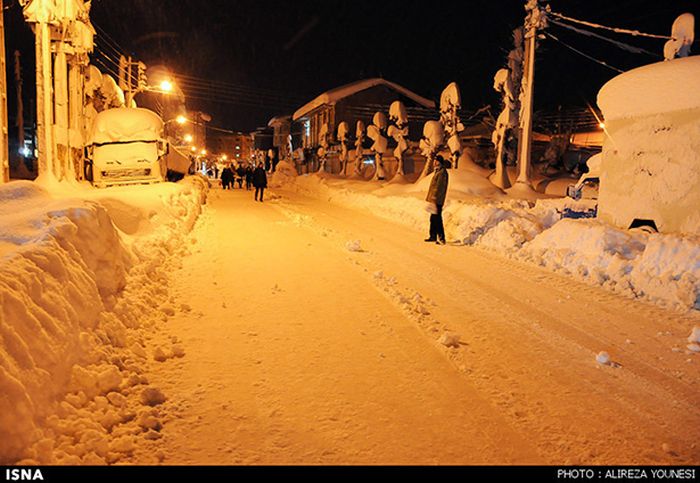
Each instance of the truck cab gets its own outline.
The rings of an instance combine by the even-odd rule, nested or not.
[[[100,112],[94,121],[86,150],[85,177],[97,187],[105,187],[130,184],[149,184],[163,181],[166,174],[166,159],[170,147],[163,137],[163,120],[155,113],[147,109],[139,108],[116,108]]]

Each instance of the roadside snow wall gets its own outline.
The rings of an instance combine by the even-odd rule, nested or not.
[[[15,182],[0,186],[0,464],[10,464],[23,459],[44,464],[67,463],[101,463],[119,461],[120,455],[110,451],[107,435],[119,419],[118,415],[105,426],[84,414],[79,418],[76,406],[87,407],[98,397],[120,392],[139,383],[138,364],[144,352],[144,344],[136,329],[159,307],[165,294],[159,292],[158,265],[177,252],[183,237],[197,219],[207,188],[202,181],[190,178],[178,185],[164,184],[138,188],[160,208],[143,222],[152,225],[142,237],[124,235],[116,227],[110,210],[98,200],[112,192],[73,187],[57,186],[46,189],[32,182]],[[128,192],[137,193],[137,187],[122,189],[122,203],[138,214],[140,209]],[[78,447],[89,428],[90,437],[105,443]],[[73,392],[73,405],[63,401],[68,392]],[[71,192],[73,197],[67,198],[61,189]]]

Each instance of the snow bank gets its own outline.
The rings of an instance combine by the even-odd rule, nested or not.
[[[295,178],[297,177],[297,172],[295,166],[291,163],[287,161],[280,161],[277,166],[275,172],[271,176],[269,182],[269,186],[273,188],[276,187],[280,187],[289,183]]]
[[[516,259],[533,263],[628,296],[643,298],[663,306],[684,310],[700,308],[700,236],[652,234],[641,231],[619,229],[595,219],[574,219],[562,217],[568,211],[583,213],[595,208],[595,200],[545,199],[533,201],[513,199],[500,195],[487,199],[456,189],[450,192],[443,214],[448,239],[461,241],[465,245],[491,250]],[[369,182],[323,179],[313,176],[302,176],[286,186],[298,192],[372,214],[427,233],[429,216],[424,210],[424,198],[429,181],[423,180],[425,190],[421,191],[417,186],[383,186]]]
[[[504,193],[483,176],[475,172],[466,170],[449,170],[449,177],[448,194],[455,196],[464,195],[491,198],[503,197]],[[433,176],[428,176],[414,184],[407,185],[406,190],[407,193],[427,193]]]
[[[206,193],[205,182],[189,177],[181,183],[97,190],[68,185],[15,182],[0,187],[0,362],[0,464],[8,464],[24,459],[44,464],[112,463],[128,455],[128,441],[141,435],[137,427],[126,428],[141,408],[128,402],[132,389],[144,383],[143,362],[146,353],[145,330],[164,316],[158,309],[166,300],[162,271],[175,256],[184,253],[183,237],[196,220]],[[123,226],[132,234],[128,235],[117,227]],[[127,438],[116,444],[115,437]]]

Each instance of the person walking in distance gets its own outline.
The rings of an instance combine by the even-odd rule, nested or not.
[[[437,166],[431,182],[426,200],[428,202],[427,209],[431,214],[430,219],[430,228],[429,237],[424,241],[445,245],[445,235],[442,214],[442,210],[445,202],[449,180],[449,176],[447,170],[450,161],[446,161],[440,154],[436,158]]]
[[[236,182],[237,182],[240,189],[242,189],[243,179],[244,181],[245,175],[245,168],[241,162],[237,167],[236,172]]]
[[[246,165],[245,175],[246,189],[247,190],[251,190],[253,179],[254,168],[252,163],[250,163]]]
[[[258,201],[263,202],[264,191],[267,186],[267,175],[264,168],[264,165],[261,161],[256,168],[253,173],[253,185],[255,188],[255,200]]]
[[[226,165],[221,173],[221,181],[223,189],[228,190],[230,185],[233,190],[233,173],[231,169],[230,165]]]

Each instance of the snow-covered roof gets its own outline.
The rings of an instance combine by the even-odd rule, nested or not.
[[[129,141],[144,141],[149,142],[161,139],[164,122],[155,112],[142,108],[116,108],[103,111],[98,114],[93,124],[90,139],[90,144],[100,144]]]
[[[700,107],[700,89],[697,88],[700,77],[700,56],[693,56],[648,65],[631,70],[616,77],[603,86],[598,96],[598,103],[607,121],[625,118],[646,116],[656,114],[691,109]]]
[[[347,97],[376,86],[383,85],[392,89],[409,98],[423,107],[428,108],[435,108],[435,103],[395,83],[379,78],[371,78],[348,84],[325,92],[296,111],[292,117],[295,121],[303,117],[318,107],[328,104],[333,104]]]
[[[277,125],[280,125],[286,122],[290,122],[293,116],[289,115],[284,115],[282,116],[277,116],[272,118],[268,123],[268,127],[273,127]]]

